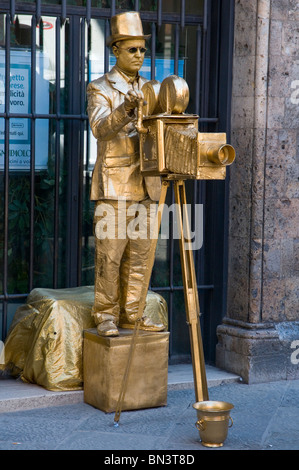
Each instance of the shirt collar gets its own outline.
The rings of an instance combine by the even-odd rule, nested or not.
[[[115,67],[119,74],[125,79],[127,83],[132,84],[137,83],[138,85],[140,77],[138,71],[135,78],[133,79],[127,75],[121,70],[120,69],[116,64]]]

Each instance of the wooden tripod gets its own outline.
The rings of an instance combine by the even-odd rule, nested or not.
[[[191,239],[190,228],[188,219],[185,186],[185,178],[178,175],[169,175],[162,178],[162,187],[154,229],[156,231],[152,235],[151,243],[146,272],[144,278],[138,313],[131,342],[127,365],[124,376],[115,414],[114,423],[117,427],[119,421],[123,402],[126,391],[131,364],[134,352],[142,315],[144,310],[150,280],[154,263],[157,243],[161,224],[163,209],[168,189],[171,179],[174,183],[175,199],[177,210],[177,216],[179,233],[180,253],[187,321],[189,327],[194,383],[196,401],[204,401],[209,400],[205,366],[202,339],[199,320],[200,312],[196,278],[192,248],[191,247]]]

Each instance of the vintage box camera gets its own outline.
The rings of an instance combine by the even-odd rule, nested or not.
[[[161,110],[166,112],[143,117],[138,126],[140,133],[140,156],[141,172],[146,176],[180,175],[186,178],[195,179],[226,179],[226,166],[230,165],[235,160],[235,151],[233,147],[226,143],[226,133],[198,133],[198,116],[180,112],[172,113],[176,110],[180,111],[188,104],[189,92],[186,82],[178,77],[172,75],[162,82],[157,99]],[[149,96],[149,84],[145,90],[145,99],[152,100],[153,93]]]

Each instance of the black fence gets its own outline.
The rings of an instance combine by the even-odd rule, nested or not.
[[[234,5],[232,0],[205,0],[193,2],[187,0],[83,1],[33,1],[22,2],[11,0],[3,3],[0,15],[0,173],[0,251],[0,298],[2,305],[2,340],[6,337],[15,309],[34,287],[62,288],[93,284],[93,240],[92,225],[93,205],[88,199],[93,160],[93,149],[86,111],[86,85],[94,77],[109,70],[113,59],[103,40],[110,34],[110,17],[124,10],[140,10],[145,32],[151,34],[148,49],[146,72],[149,78],[163,78],[168,72],[184,76],[189,85],[191,98],[187,112],[199,114],[200,130],[230,132],[230,114]],[[228,179],[224,182],[187,182],[187,194],[194,211],[197,204],[204,204],[204,233],[203,248],[194,252],[202,314],[201,318],[206,358],[213,363],[216,340],[216,328],[225,312],[226,295],[227,211]],[[159,241],[151,288],[166,297],[169,309],[169,322],[171,334],[170,357],[174,361],[188,359],[190,355],[188,331],[186,324],[178,245],[169,228],[170,238],[167,242]],[[170,190],[168,203],[173,202],[173,194]],[[22,76],[27,88],[22,89]]]

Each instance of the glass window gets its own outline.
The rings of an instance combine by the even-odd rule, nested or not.
[[[58,122],[45,116],[58,111],[56,103],[61,102],[61,109],[65,104],[65,26],[60,27],[60,75],[57,79],[59,83],[59,101],[56,96],[56,19],[52,17],[43,17],[41,22],[36,28],[35,60],[36,70],[33,77],[31,67],[32,56],[31,33],[31,15],[18,15],[11,27],[10,42],[10,77],[9,94],[10,112],[25,116],[33,112],[46,117],[33,120],[20,117],[10,118],[9,135],[9,181],[8,204],[8,293],[23,293],[29,290],[30,270],[32,269],[33,286],[52,286],[54,271],[53,261],[56,248],[59,261],[59,275],[58,285],[65,286],[65,265],[63,243],[65,237],[66,203],[66,159],[64,142],[65,126],[63,121]],[[5,49],[0,47],[0,109],[4,113],[5,88]],[[4,170],[4,119],[0,120],[0,171]],[[3,186],[1,183],[1,194],[0,217],[3,222],[4,200]],[[31,228],[30,213],[33,206],[34,222]],[[1,227],[1,249],[3,246],[3,227]],[[32,101],[32,87],[34,83],[35,97]],[[3,47],[5,30],[0,39]],[[33,256],[30,262],[31,246],[33,246]],[[0,16],[2,24],[4,29],[4,17]],[[3,266],[3,248],[0,255]],[[33,245],[29,242],[33,232]],[[31,165],[35,176],[31,177]],[[58,226],[56,237],[53,234]],[[30,199],[33,191],[33,200]]]
[[[204,0],[196,0],[198,1],[190,0],[185,0],[185,10],[186,14],[190,14],[201,15],[203,12],[203,8]],[[164,0],[162,4],[162,6],[163,12],[168,13],[172,12],[173,13],[180,13],[181,11],[181,0]]]
[[[129,10],[131,11],[135,9],[135,1],[133,0],[116,0],[116,8],[123,10]]]
[[[157,8],[158,0],[140,0],[139,2],[141,12],[142,11],[157,11]]]
[[[180,360],[182,360],[182,355],[186,355],[190,354],[190,340],[188,326],[186,322],[184,295],[184,291],[175,291],[173,294],[173,300],[172,323],[172,358],[175,360],[176,357],[180,356]]]

